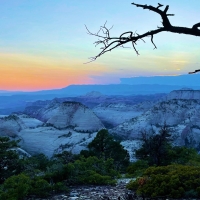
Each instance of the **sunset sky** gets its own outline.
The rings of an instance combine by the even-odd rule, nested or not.
[[[160,16],[152,12],[130,5],[134,1],[126,0],[83,0],[0,0],[0,72],[1,76],[0,81],[0,90],[16,90],[31,91],[45,89],[62,88],[72,84],[113,84],[120,83],[120,78],[134,77],[139,76],[174,75],[186,74],[190,71],[200,68],[200,37],[189,36],[167,33],[160,33],[154,37],[154,41],[159,49],[154,50],[149,38],[145,39],[146,43],[138,42],[137,47],[140,54],[138,57],[133,49],[125,49],[119,48],[108,53],[99,58],[94,62],[87,64],[83,64],[89,61],[88,58],[97,55],[100,50],[100,46],[95,48],[93,44],[96,40],[96,38],[87,34],[84,24],[93,32],[97,32],[100,26],[107,22],[108,27],[114,26],[111,32],[111,36],[119,36],[122,32],[129,31],[136,31],[141,34],[147,31],[154,29],[161,25],[161,21]],[[200,22],[200,0],[159,0],[159,3],[170,5],[168,13],[176,15],[170,18],[172,25],[192,27],[196,23]],[[135,0],[134,3],[149,4],[150,0]],[[158,0],[151,0],[151,5],[157,6]]]

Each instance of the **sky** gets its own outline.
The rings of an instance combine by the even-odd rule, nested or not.
[[[158,76],[187,74],[188,72],[196,69],[200,69],[200,37],[181,35],[182,34],[161,33],[154,36],[154,41],[157,47],[155,51],[149,37],[145,39],[145,43],[141,41],[136,46],[140,54],[138,57],[132,48],[119,48],[103,55],[94,62],[83,64],[90,60],[87,58],[97,55],[100,51],[100,46],[95,47],[93,43],[98,39],[93,36],[88,35],[85,26],[86,24],[91,32],[97,32],[100,26],[107,22],[108,27],[114,26],[111,30],[111,36],[118,36],[122,33],[128,31],[136,31],[140,34],[156,28],[161,25],[161,19],[159,15],[150,11],[141,9],[130,4],[134,1],[126,0],[86,0],[82,1],[78,0],[0,0],[0,72],[1,76],[0,81],[0,90],[34,91],[48,89],[62,88],[72,84],[116,84],[120,83],[120,78],[128,78],[142,76]],[[172,25],[179,26],[191,27],[200,21],[200,0],[160,0],[159,3],[170,6],[168,13],[176,14],[173,17],[169,17]],[[134,3],[149,4],[149,0],[135,0]],[[151,0],[151,5],[157,6],[157,0]]]

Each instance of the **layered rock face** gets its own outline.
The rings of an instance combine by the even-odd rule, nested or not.
[[[12,115],[8,116],[7,116],[0,118],[0,136],[3,136],[16,137],[17,133],[17,132],[21,130],[21,126],[19,122],[19,117]]]
[[[17,137],[21,138],[21,144],[23,149],[32,154],[37,153],[43,153],[51,157],[55,151],[69,150],[75,153],[79,153],[81,149],[85,149],[87,145],[95,136],[97,132],[105,126],[101,122],[107,123],[110,127],[109,132],[124,137],[123,146],[131,152],[139,145],[139,138],[143,130],[149,130],[153,127],[157,132],[160,126],[166,124],[172,128],[172,133],[176,138],[176,144],[181,145],[188,144],[197,147],[200,143],[200,91],[191,90],[186,88],[181,90],[172,91],[165,99],[156,98],[152,99],[154,96],[145,97],[141,96],[138,100],[136,97],[127,98],[123,97],[104,97],[100,94],[96,93],[89,94],[84,100],[86,102],[90,101],[91,106],[94,102],[99,104],[90,109],[82,104],[74,101],[62,101],[65,99],[56,99],[44,102],[40,101],[34,103],[30,106],[26,108],[26,113],[29,113],[32,117],[24,114],[5,117],[0,117],[0,135],[6,135],[12,137]],[[93,95],[95,98],[91,99]],[[145,101],[150,99],[152,101]]]
[[[40,127],[32,129],[25,129],[19,132],[18,135],[20,139],[21,137],[21,142],[20,144],[21,148],[25,150],[32,155],[40,153],[42,153],[49,157],[50,157],[55,153],[59,153],[65,150],[76,154],[80,152],[81,150],[86,149],[88,143],[92,141],[92,140],[96,135],[96,133],[79,133],[70,129],[59,130],[51,126],[43,126],[45,127]]]
[[[18,115],[14,114],[8,116],[0,117],[0,136],[6,136],[13,137],[17,137],[18,133],[19,132],[24,129],[29,128],[34,128],[44,123],[42,123],[42,122],[36,119],[35,119],[23,114],[22,115]]]
[[[184,88],[180,90],[175,90],[171,92],[167,95],[167,100],[176,99],[185,99],[192,100],[196,99],[199,100],[200,98],[200,90],[195,90],[188,88]]]
[[[33,155],[34,154],[43,153],[49,157],[51,157],[54,153],[59,152],[64,150],[71,151],[74,153],[79,153],[83,149],[85,149],[87,145],[95,136],[97,131],[104,128],[104,126],[95,114],[88,108],[80,103],[76,102],[66,102],[60,103],[57,101],[50,101],[50,103],[43,106],[38,109],[34,109],[34,114],[40,118],[41,120],[34,118],[24,114],[18,114],[7,116],[0,118],[0,136],[8,136],[12,138],[16,138],[21,140],[20,146],[29,153]]]
[[[146,111],[152,107],[155,103],[156,102],[147,101],[145,102],[144,102],[134,105],[123,103],[103,103],[93,108],[94,113],[96,114],[105,125],[107,125],[108,128],[112,128],[122,123],[135,117],[139,116]]]
[[[159,131],[159,127],[163,126],[164,124],[168,125],[171,129],[171,134],[177,139],[173,142],[178,145],[186,145],[186,143],[193,147],[197,147],[200,143],[200,100],[188,99],[171,99],[173,100],[163,101],[155,105],[150,109],[139,116],[125,122],[110,130],[111,133],[114,133],[124,137],[124,139],[130,139],[137,140],[140,136],[143,130],[147,130],[148,133],[152,128],[157,132]]]
[[[88,108],[80,103],[76,102],[64,102],[62,103],[48,108],[41,113],[43,120],[47,123],[51,124],[57,128],[63,129],[64,128],[72,128],[76,131],[89,132],[94,132],[104,128],[104,126],[100,120],[98,118],[93,112],[93,111]]]

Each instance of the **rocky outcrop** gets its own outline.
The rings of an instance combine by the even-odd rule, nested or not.
[[[0,118],[0,134],[15,137],[21,138],[21,144],[23,149],[32,154],[39,153],[43,153],[48,156],[51,157],[55,151],[68,150],[77,153],[86,148],[87,144],[94,138],[98,130],[105,128],[101,120],[111,126],[109,132],[124,138],[123,146],[130,152],[137,148],[139,144],[139,140],[142,130],[147,130],[153,128],[157,131],[165,123],[173,129],[173,134],[177,137],[176,144],[183,145],[186,143],[191,146],[193,145],[198,146],[200,142],[200,97],[198,100],[199,91],[194,91],[190,89],[182,89],[184,90],[174,91],[169,94],[166,100],[161,101],[157,96],[141,97],[138,99],[134,97],[126,99],[124,97],[116,98],[115,102],[111,103],[113,97],[106,102],[100,104],[90,109],[81,103],[70,101],[63,102],[63,99],[56,99],[44,102],[40,101],[32,104],[34,108],[29,110],[29,106],[26,111],[30,111],[31,116],[35,115],[36,119],[23,114],[19,115],[14,115]],[[94,96],[96,100],[102,98],[102,95],[95,92],[87,96]],[[154,100],[146,101],[154,97]],[[104,95],[103,98],[109,98]]]
[[[18,137],[21,138],[20,147],[32,155],[40,153],[42,153],[49,157],[50,157],[55,153],[59,153],[65,150],[70,151],[75,154],[79,154],[81,150],[86,149],[89,142],[91,142],[96,135],[96,133],[79,133],[71,129],[66,129],[60,130],[55,128],[51,126],[43,126],[38,128],[30,129],[25,129],[21,131],[18,133]]]
[[[0,118],[0,136],[17,137],[18,134],[21,130],[30,128],[34,128],[43,124],[44,123],[36,119],[31,117],[24,114],[16,115],[18,114],[12,114],[14,115],[5,116]]]
[[[196,144],[196,147],[200,142],[200,100],[186,99],[175,99],[167,101],[163,101],[155,105],[150,109],[139,116],[125,122],[110,130],[111,133],[116,134],[125,138],[123,139],[139,139],[140,135],[143,130],[149,130],[153,127],[155,130],[159,130],[159,127],[165,124],[171,127],[173,136],[176,136],[176,143],[180,145],[186,144],[185,143],[186,138],[188,138],[191,144]]]
[[[146,101],[135,105],[123,103],[103,103],[93,108],[94,113],[98,116],[99,119],[103,122],[107,129],[108,128],[112,128],[122,123],[135,117],[139,116],[146,111],[152,107],[155,103],[156,102]]]
[[[166,100],[177,99],[188,99],[195,100],[195,99],[199,100],[200,98],[200,90],[195,90],[188,88],[184,88],[180,90],[175,90],[169,93],[166,98],[168,99]]]
[[[105,127],[104,126],[95,114],[88,108],[80,103],[74,102],[65,102],[61,103],[51,101],[51,103],[47,105],[40,109],[37,113],[41,115],[43,122],[37,119],[24,114],[17,114],[6,116],[2,116],[0,119],[0,136],[8,136],[12,138],[20,139],[20,146],[26,151],[32,155],[35,154],[42,153],[49,157],[56,153],[60,152],[64,150],[70,151],[74,153],[79,153],[81,150],[86,149],[87,145],[95,136],[97,131]]]
[[[94,132],[99,130],[105,128],[101,121],[99,119],[94,113],[92,110],[82,104],[78,102],[71,101],[59,102],[58,98],[48,102],[45,106],[41,107],[41,102],[38,107],[36,103],[34,106],[34,110],[31,106],[26,109],[26,113],[30,112],[30,115],[46,123],[50,124],[59,129],[72,128],[77,131],[84,132]]]
[[[136,199],[136,195],[131,191],[126,189],[126,184],[124,183],[119,183],[121,184],[117,184],[117,186],[90,186],[74,187],[70,188],[71,190],[70,194],[65,196],[70,200],[76,199],[79,200],[115,200],[119,199],[126,200],[132,200]]]
[[[0,136],[16,137],[18,132],[24,128],[24,124],[23,123],[17,115],[11,115],[7,116],[0,118]]]
[[[43,119],[47,120],[46,122],[53,125],[57,128],[61,128],[61,129],[70,127],[74,127],[72,128],[77,131],[88,132],[94,132],[104,128],[104,126],[98,118],[93,112],[93,111],[88,108],[80,103],[76,102],[64,102],[57,106],[53,107],[44,111],[43,114]]]

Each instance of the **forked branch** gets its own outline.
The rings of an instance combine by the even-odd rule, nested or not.
[[[97,33],[93,33],[89,30],[87,26],[85,26],[87,30],[87,34],[95,36],[99,39],[98,40],[94,42],[95,46],[102,45],[100,48],[101,50],[99,54],[93,57],[89,58],[91,62],[95,60],[102,55],[118,47],[126,48],[124,45],[131,43],[137,55],[139,55],[139,51],[135,48],[136,42],[137,42],[141,40],[145,43],[144,38],[148,37],[149,35],[151,38],[151,42],[153,45],[155,50],[157,48],[153,40],[154,36],[155,35],[161,32],[169,32],[181,34],[191,35],[196,36],[200,36],[200,23],[198,23],[194,24],[191,28],[186,27],[172,26],[168,17],[170,16],[174,16],[174,14],[168,14],[169,6],[165,6],[164,10],[159,9],[164,6],[163,5],[159,3],[157,7],[156,7],[149,5],[144,5],[140,4],[132,3],[134,6],[149,10],[156,13],[160,15],[162,20],[162,27],[158,27],[157,29],[148,31],[148,32],[141,34],[136,33],[138,32],[129,31],[122,33],[120,36],[116,37],[112,37],[110,31],[113,27],[109,28],[106,26],[106,22],[103,26],[99,26],[101,27]]]

